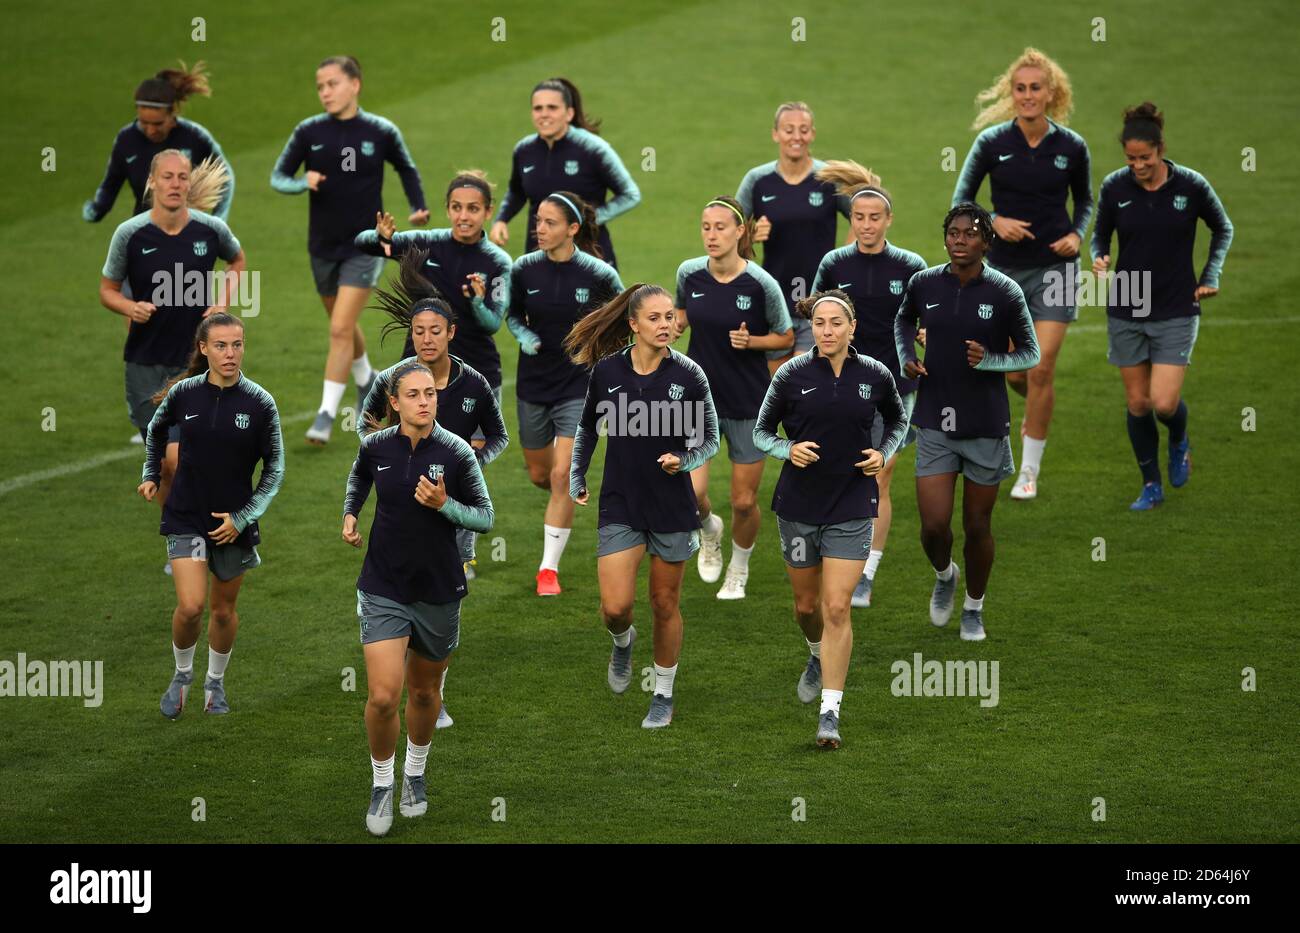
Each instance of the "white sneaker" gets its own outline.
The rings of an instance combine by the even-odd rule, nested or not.
[[[712,583],[717,581],[721,575],[723,566],[722,543],[724,529],[722,521],[719,517],[717,533],[713,535],[707,534],[702,526],[700,533],[700,545],[697,561],[697,568],[700,578],[707,583]]]
[[[1026,500],[1037,498],[1037,472],[1031,468],[1026,467],[1021,469],[1016,482],[1010,490],[1011,499]]]
[[[745,588],[748,576],[748,570],[740,571],[729,566],[722,588],[717,592],[717,598],[721,600],[739,600],[745,598]]]
[[[435,728],[439,730],[450,727],[454,724],[454,720],[449,715],[444,704],[441,709]]]

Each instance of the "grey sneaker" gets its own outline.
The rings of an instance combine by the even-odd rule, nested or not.
[[[947,581],[936,579],[930,603],[930,620],[934,626],[943,627],[949,622],[954,606],[956,589],[960,578],[960,569],[953,563],[953,577]]]
[[[324,446],[330,439],[334,418],[324,411],[320,411],[306,433],[306,442],[319,446]]]
[[[230,712],[224,688],[224,680],[206,678],[204,685],[205,702],[204,709],[205,713],[214,714],[225,714]]]
[[[368,812],[366,816],[366,827],[371,834],[377,836],[384,836],[391,827],[393,820],[393,789],[391,785],[387,787],[373,786],[371,800]]]
[[[435,728],[439,730],[451,727],[454,723],[454,721],[447,711],[444,704],[440,710],[439,716],[436,722]]]
[[[405,817],[416,817],[424,815],[427,810],[427,802],[425,786],[425,777],[422,775],[411,777],[404,775],[399,807],[401,814]]]
[[[193,670],[186,673],[176,671],[166,691],[162,696],[160,702],[160,711],[166,718],[174,720],[179,717],[183,709],[193,678]]]
[[[865,608],[870,607],[872,594],[872,579],[864,575],[860,577],[851,597],[851,606],[854,608]]]
[[[838,728],[838,715],[834,712],[829,710],[819,716],[816,743],[819,748],[836,749],[840,747],[841,737]]]
[[[632,678],[632,649],[636,640],[636,631],[633,625],[629,630],[632,633],[627,647],[623,648],[614,645],[609,659],[607,678],[610,689],[617,694],[623,694],[628,688]]]
[[[673,710],[673,699],[656,693],[652,699],[649,711],[642,723],[642,728],[653,729],[667,727],[671,722]]]
[[[982,620],[982,610],[969,610],[963,609],[960,619],[960,639],[967,641],[980,641],[985,639],[986,635]]]
[[[814,701],[820,696],[822,685],[821,667],[820,658],[810,655],[805,669],[800,678],[797,685],[797,694],[800,701],[806,704]]]

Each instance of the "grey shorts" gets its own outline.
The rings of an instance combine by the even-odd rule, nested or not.
[[[476,533],[470,530],[462,527],[457,527],[455,530],[456,539],[462,562],[467,563],[476,558],[475,543]]]
[[[409,648],[421,656],[434,661],[444,661],[458,646],[459,632],[460,600],[439,604],[423,602],[405,604],[357,590],[357,610],[360,626],[360,640],[363,645],[398,638],[409,638]]]
[[[1199,327],[1200,315],[1155,321],[1131,320],[1107,317],[1108,345],[1108,362],[1121,368],[1146,363],[1189,366]]]
[[[916,430],[911,424],[911,419],[915,404],[916,396],[915,391],[901,396],[905,414],[908,421],[908,427],[902,444],[899,450],[913,442],[916,436]],[[884,423],[882,414],[877,410],[873,422],[871,433],[871,441],[873,449],[879,450],[883,441]]]
[[[379,256],[357,255],[344,260],[329,259],[310,255],[311,268],[318,294],[326,297],[336,295],[340,286],[346,286],[369,289],[374,287],[380,278],[383,269],[384,257]]]
[[[960,472],[970,481],[982,485],[995,486],[1016,472],[1009,437],[950,438],[942,431],[918,426],[915,475],[919,477]]]
[[[491,388],[496,400],[498,410],[500,410],[501,404],[502,387],[499,385]],[[479,428],[471,435],[471,440],[487,440],[481,428]]]
[[[996,269],[1015,281],[1023,291],[1032,319],[1068,323],[1074,322],[1078,315],[1075,299],[1074,287],[1078,280],[1079,265],[1076,259],[1039,267],[1003,268]]]
[[[747,464],[763,461],[766,455],[755,445],[753,434],[757,419],[733,419],[719,417],[719,433],[726,439],[729,460],[734,463]]]
[[[789,355],[802,353],[812,348],[814,341],[810,320],[791,314],[792,321],[795,337],[795,342],[792,348],[788,349],[766,351],[766,358],[770,360],[783,359]]]
[[[517,404],[520,427],[520,444],[527,449],[533,450],[548,447],[557,435],[570,438],[575,436],[586,399],[566,399],[551,405],[538,404],[518,399]]]
[[[824,558],[865,561],[869,555],[874,520],[869,518],[855,519],[832,524],[818,525],[786,520],[778,517],[778,526],[783,557],[788,565],[797,569],[818,566]]]
[[[210,571],[221,581],[227,582],[260,565],[260,558],[255,547],[244,547],[238,544],[216,545],[207,536],[167,534],[166,539],[168,559],[193,559],[208,562]]]
[[[665,561],[676,563],[686,561],[699,550],[699,531],[668,532],[638,531],[622,524],[611,524],[598,527],[598,558],[643,545],[648,553]]]
[[[125,362],[125,396],[130,420],[145,438],[148,426],[159,405],[152,401],[152,396],[172,378],[184,372],[186,367],[174,367],[163,365],[151,365]],[[180,442],[180,424],[173,424],[169,430],[168,443]]]

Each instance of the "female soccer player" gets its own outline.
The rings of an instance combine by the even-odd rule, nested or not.
[[[375,228],[359,233],[354,243],[365,253],[400,258],[413,249],[428,251],[421,272],[453,308],[457,318],[455,355],[487,378],[499,405],[502,381],[500,356],[493,338],[503,319],[512,259],[484,235],[483,227],[492,205],[492,189],[484,173],[476,169],[457,173],[447,187],[445,202],[450,228],[438,230],[395,232],[395,221],[390,213],[378,214]],[[415,356],[415,350],[409,338],[403,350],[403,357]]]
[[[962,203],[951,209],[944,220],[945,247],[950,261],[915,274],[907,286],[895,323],[897,349],[905,377],[920,380],[913,421],[917,429],[916,480],[922,546],[937,574],[929,609],[932,624],[946,626],[951,616],[959,572],[951,557],[953,539],[951,524],[957,473],[964,474],[963,503],[964,552],[967,569],[966,594],[960,623],[962,640],[984,640],[982,607],[995,551],[990,522],[1000,482],[1015,472],[1009,438],[1009,410],[1003,373],[1030,369],[1039,362],[1039,348],[1023,292],[1013,279],[985,265],[983,259],[994,235],[990,215],[976,203]],[[916,359],[915,338],[918,325],[926,331],[924,362]]]
[[[225,308],[231,289],[214,286],[213,271],[218,258],[229,264],[225,276],[239,275],[245,268],[245,257],[238,241],[223,220],[187,207],[192,183],[191,160],[178,150],[166,149],[153,156],[147,181],[152,207],[116,227],[102,272],[99,294],[102,305],[130,321],[124,352],[126,402],[131,419],[143,438],[157,408],[156,393],[187,366],[193,356],[195,334],[201,320]],[[167,442],[159,480],[159,504],[165,505],[177,462],[177,443],[181,433],[178,427]],[[148,300],[135,300],[125,294],[127,289]]]
[[[708,380],[732,464],[730,490],[733,524],[732,554],[725,581],[716,598],[727,600],[744,599],[748,565],[761,522],[756,498],[766,456],[753,444],[753,426],[770,380],[765,352],[788,350],[794,343],[793,327],[779,284],[752,259],[752,221],[747,221],[737,200],[722,195],[706,203],[701,217],[701,234],[707,255],[682,262],[676,275],[676,333],[692,328],[687,355],[702,368]],[[700,512],[701,536],[697,569],[701,579],[712,584],[721,576],[723,521],[713,512],[708,494],[709,465],[707,461],[692,471],[692,481]]]
[[[644,555],[650,553],[649,596],[653,616],[655,687],[643,728],[667,727],[674,708],[673,687],[681,648],[683,624],[679,603],[684,565],[698,548],[697,506],[689,471],[715,454],[720,440],[708,382],[697,363],[668,347],[675,336],[673,299],[664,288],[637,283],[578,322],[564,342],[575,364],[592,370],[572,455],[569,489],[571,498],[583,507],[589,502],[586,475],[603,425],[607,440],[599,504],[598,572],[602,618],[614,641],[607,674],[609,686],[618,695],[626,691],[632,678],[632,650],[637,634],[632,624],[637,574]]]
[[[851,347],[856,315],[848,293],[834,289],[800,300],[795,309],[812,323],[815,348],[781,365],[768,388],[753,434],[756,447],[785,462],[773,498],[787,571],[794,594],[796,618],[811,654],[797,685],[797,696],[806,704],[821,696],[816,745],[832,749],[840,747],[839,714],[852,649],[851,600],[872,544],[872,526],[878,503],[876,476],[902,443],[907,427],[907,416],[888,367]],[[884,422],[879,442],[873,440],[877,422]],[[788,441],[776,435],[778,424],[783,424]]]
[[[382,258],[363,255],[354,243],[357,234],[373,225],[375,216],[382,212],[382,186],[385,161],[398,171],[411,211],[409,222],[422,226],[429,218],[417,168],[398,128],[390,120],[364,112],[357,103],[361,88],[361,68],[351,55],[326,58],[316,70],[316,89],[325,113],[303,120],[293,131],[272,172],[272,188],[288,195],[310,190],[308,247],[315,284],[330,322],[330,346],[325,367],[323,392],[318,414],[305,434],[309,444],[326,445],[344,392],[349,370],[356,384],[359,409],[374,377],[358,319],[382,270]],[[293,177],[304,163],[307,170],[302,178]]]
[[[579,90],[566,78],[551,78],[536,84],[531,97],[531,113],[536,132],[521,139],[514,148],[509,188],[500,205],[489,235],[493,242],[504,248],[509,238],[508,223],[526,204],[530,204],[526,245],[528,252],[537,249],[537,214],[539,206],[553,191],[574,191],[595,208],[600,256],[613,267],[618,266],[606,223],[640,204],[641,193],[614,149],[598,135],[600,122],[585,115]],[[613,192],[614,198],[606,202],[606,192]]]
[[[438,395],[433,374],[420,362],[406,364],[391,377],[390,426],[364,438],[348,479],[342,530],[342,539],[356,548],[362,546],[357,521],[373,484],[378,499],[365,559],[357,584],[357,608],[369,686],[365,717],[374,782],[365,825],[372,834],[382,836],[390,829],[393,817],[393,770],[399,726],[397,710],[405,680],[408,690],[406,717],[408,740],[400,802],[402,816],[418,817],[427,810],[424,769],[440,708],[439,684],[451,653],[458,644],[460,601],[468,592],[455,535],[458,526],[486,533],[493,524],[493,510],[475,455],[467,443],[436,424]]]
[[[82,215],[84,220],[97,223],[111,210],[124,181],[129,183],[135,197],[133,215],[150,210],[144,194],[154,156],[166,149],[180,150],[197,167],[213,155],[225,165],[228,182],[218,202],[208,211],[222,220],[226,220],[233,198],[235,183],[234,174],[219,144],[203,126],[179,116],[183,101],[194,95],[211,96],[204,62],[200,61],[190,70],[182,61],[180,69],[165,69],[140,84],[135,93],[136,119],[122,128],[115,138],[104,177],[93,198],[83,204]]]
[[[511,269],[507,326],[520,344],[516,385],[521,443],[530,481],[550,494],[544,517],[544,549],[536,580],[538,596],[560,595],[559,563],[571,531],[574,507],[568,492],[573,443],[588,381],[588,373],[570,360],[563,347],[564,338],[589,309],[623,290],[618,273],[600,258],[594,209],[571,191],[557,191],[543,198],[536,211],[538,249],[517,259]]]
[[[245,571],[261,563],[255,546],[261,541],[258,523],[283,481],[284,461],[278,409],[270,394],[243,375],[244,329],[239,319],[221,311],[207,316],[198,327],[189,368],[156,397],[159,405],[148,427],[142,480],[137,491],[148,502],[159,493],[162,459],[171,428],[180,428],[180,460],[170,495],[165,499],[160,533],[165,535],[177,600],[172,619],[172,641],[176,673],[159,703],[162,714],[173,721],[181,715],[193,678],[193,663],[205,602],[209,602],[209,660],[204,686],[204,712],[221,715],[230,711],[223,682],[239,625],[236,603]],[[253,469],[260,460],[263,467],[255,490],[252,484]]]
[[[792,354],[806,351],[814,344],[808,321],[793,312],[796,298],[808,294],[820,260],[836,246],[837,214],[849,217],[848,200],[837,196],[834,185],[816,174],[826,165],[811,156],[810,148],[816,137],[813,114],[807,103],[796,101],[781,104],[776,111],[771,137],[778,148],[778,159],[750,169],[742,180],[735,197],[746,217],[756,217],[754,243],[764,243],[762,267],[775,279],[781,289],[794,324],[795,342],[792,351],[780,350],[768,352],[769,368],[773,371]]]
[[[1119,367],[1126,392],[1128,433],[1145,485],[1131,509],[1148,511],[1164,502],[1160,479],[1157,418],[1168,427],[1169,482],[1176,489],[1187,483],[1191,467],[1186,405],[1180,395],[1198,331],[1201,300],[1217,296],[1220,276],[1234,229],[1215,191],[1201,174],[1164,158],[1163,116],[1153,103],[1126,109],[1120,138],[1128,167],[1109,174],[1102,183],[1099,213],[1091,247],[1094,272],[1104,275],[1112,271],[1110,248],[1112,233],[1118,231],[1120,253],[1108,291],[1108,362]],[[1199,217],[1211,231],[1209,254],[1199,279],[1195,276],[1192,256]]]
[[[1069,324],[1077,318],[1075,299],[1079,251],[1093,210],[1089,150],[1083,138],[1064,125],[1073,107],[1070,79],[1057,63],[1035,48],[1027,48],[993,85],[979,94],[976,101],[985,105],[972,126],[981,131],[967,156],[952,197],[952,204],[974,202],[984,176],[989,177],[995,239],[989,258],[991,266],[1013,279],[1024,292],[1041,350],[1041,360],[1030,372],[1007,375],[1011,387],[1026,398],[1020,473],[1009,495],[1023,501],[1037,497],[1042,456],[1054,407],[1054,370]],[[1066,210],[1067,195],[1073,202],[1072,214]]]
[[[875,174],[854,161],[833,161],[820,170],[817,177],[836,183],[838,193],[851,201],[850,221],[856,242],[827,253],[818,268],[813,287],[815,293],[837,288],[849,295],[857,316],[851,344],[858,354],[880,361],[889,371],[900,394],[909,423],[915,399],[916,381],[903,377],[894,340],[894,321],[903,292],[911,276],[927,267],[921,256],[889,243],[885,237],[893,221],[892,199]],[[873,585],[892,525],[891,482],[897,456],[888,459],[876,478],[879,494],[878,512],[873,524],[872,544],[862,577],[854,590],[852,606],[865,608],[871,605]],[[883,419],[878,417],[872,438],[874,447],[880,449],[883,442]]]

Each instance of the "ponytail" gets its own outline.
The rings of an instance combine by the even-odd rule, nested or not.
[[[539,82],[534,88],[532,94],[544,90],[554,91],[560,93],[564,100],[565,106],[573,109],[574,115],[571,124],[594,134],[599,134],[599,129],[602,121],[589,117],[584,113],[581,96],[577,87],[569,79],[562,77],[556,77]]]
[[[887,190],[882,186],[880,177],[870,169],[852,160],[830,160],[814,175],[818,180],[835,184],[837,195],[849,197],[850,203],[859,196],[874,196],[885,202],[888,213],[892,214],[892,199]]]
[[[205,372],[209,369],[207,358],[201,351],[200,345],[207,342],[210,329],[217,326],[237,326],[242,330],[244,326],[240,319],[226,312],[216,312],[203,319],[196,330],[194,348],[186,371],[170,380],[150,398],[156,404],[160,403],[174,385],[179,382]]]
[[[603,358],[619,351],[627,345],[633,333],[629,322],[648,298],[661,295],[671,297],[663,287],[651,284],[637,283],[630,286],[612,299],[584,316],[575,324],[563,342],[563,349],[574,363],[585,368],[590,368]]]
[[[433,377],[432,370],[423,363],[417,360],[400,366],[392,373],[383,387],[386,398],[394,397],[399,390],[402,379],[414,372],[423,372]],[[391,427],[399,423],[400,417],[395,409],[388,402],[386,422],[382,422],[370,412],[365,412],[365,436],[374,433],[387,427]]]
[[[421,270],[429,254],[426,250],[408,250],[400,260],[398,277],[385,288],[376,289],[374,307],[388,315],[389,319],[381,330],[381,344],[391,332],[408,332],[413,318],[420,313],[432,311],[443,316],[450,327],[456,324],[456,314],[439,290],[423,276]]]
[[[179,69],[165,69],[157,72],[155,76],[142,82],[136,89],[135,100],[137,106],[162,108],[177,114],[182,102],[195,94],[206,96],[211,94],[205,62],[199,61],[190,69],[181,61]]]
[[[598,258],[603,258],[603,252],[599,245],[600,228],[597,222],[594,208],[577,194],[567,191],[557,191],[543,199],[557,205],[565,215],[569,223],[577,223],[581,226],[573,238],[577,248]]]

